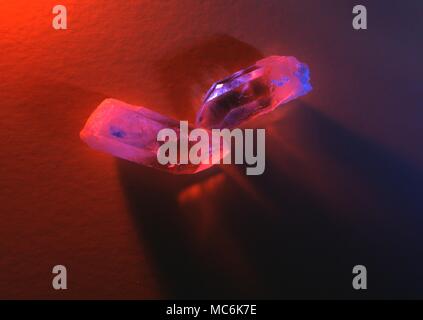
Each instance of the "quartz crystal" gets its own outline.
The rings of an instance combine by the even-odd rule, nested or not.
[[[292,100],[308,93],[312,88],[309,82],[309,70],[307,65],[299,62],[295,57],[275,56],[271,56],[258,61],[252,66],[235,73],[224,79],[213,84],[204,99],[203,104],[197,114],[196,119],[196,126],[206,128],[233,128],[239,126],[246,121],[258,116],[272,111],[279,106]]]
[[[172,129],[177,133],[180,140],[180,122],[143,107],[130,105],[115,99],[105,99],[90,116],[80,134],[81,139],[94,149],[105,152],[117,157],[148,166],[178,174],[186,174],[195,173],[209,168],[213,164],[202,164],[196,165],[190,164],[162,165],[157,160],[157,152],[162,142],[157,141],[158,132],[162,129],[167,128]]]
[[[207,130],[229,128],[229,129],[243,125],[247,121],[260,115],[270,112],[282,104],[306,94],[312,89],[309,80],[309,68],[293,57],[272,56],[258,61],[255,65],[240,71],[227,78],[215,83],[208,92],[196,116],[196,126]],[[181,148],[180,158],[186,159],[188,150],[194,143],[186,137],[193,128],[186,126],[183,134],[180,122],[143,107],[130,105],[115,99],[105,99],[91,115],[80,134],[82,140],[93,148],[133,162],[178,174],[187,174],[199,172],[212,166],[211,162],[197,164],[191,164],[181,160],[175,164],[161,165],[157,159],[157,154],[163,142],[158,141],[158,133],[163,129],[173,129],[176,134],[177,144],[186,147],[185,151]],[[209,152],[209,157],[221,159],[229,155],[230,149],[223,147],[214,149],[210,145]]]

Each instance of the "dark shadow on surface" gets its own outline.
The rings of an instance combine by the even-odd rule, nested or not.
[[[171,298],[368,298],[411,297],[422,294],[422,280],[419,272],[423,266],[420,244],[423,239],[418,227],[421,223],[422,204],[419,195],[423,181],[422,173],[403,161],[391,152],[352,133],[304,103],[298,103],[278,122],[270,124],[267,140],[267,167],[263,176],[245,177],[244,168],[236,168],[254,193],[259,193],[270,206],[263,206],[263,200],[246,192],[241,182],[223,170],[226,180],[215,189],[198,195],[188,206],[179,201],[181,192],[223,171],[217,167],[193,176],[175,176],[119,160],[117,164],[122,183],[142,244],[147,248],[165,294]],[[229,48],[241,48],[216,57],[212,53],[218,38],[170,59],[164,70],[172,69],[165,77],[181,76],[180,70],[189,64],[191,70],[176,82],[181,85],[169,90],[169,96],[177,95],[208,70],[206,64],[191,64],[192,58],[191,52],[203,53],[201,58],[228,69],[239,69],[239,62],[255,57],[258,51],[252,48],[248,54],[245,45],[231,44]],[[356,293],[351,287],[353,265],[364,264],[369,269],[369,291]],[[213,222],[206,225],[206,236],[198,235],[197,229],[200,219],[212,215]],[[181,92],[175,107],[188,103],[192,97]],[[224,36],[222,44],[238,41]],[[231,68],[230,60],[237,64]]]

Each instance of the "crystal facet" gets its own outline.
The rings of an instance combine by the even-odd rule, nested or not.
[[[177,121],[143,107],[130,105],[115,99],[105,99],[91,115],[80,134],[81,139],[94,149],[105,152],[130,161],[178,174],[186,174],[195,173],[209,168],[213,164],[203,164],[195,165],[191,164],[165,165],[161,165],[157,160],[157,152],[161,144],[157,139],[158,132],[162,129],[169,128],[174,130],[179,133],[181,124]],[[182,136],[178,134],[179,139]]]
[[[300,63],[295,57],[271,56],[264,59],[257,61],[255,65],[235,73],[229,77],[215,83],[209,90],[204,99],[203,104],[197,114],[196,119],[196,126],[206,128],[233,128],[239,126],[244,122],[260,115],[270,112],[282,104],[304,95],[311,91],[309,72],[307,65]]]

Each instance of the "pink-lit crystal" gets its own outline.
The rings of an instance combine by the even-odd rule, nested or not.
[[[209,130],[213,129],[232,128],[239,126],[251,119],[271,111],[283,104],[308,93],[312,89],[309,80],[309,68],[294,57],[273,56],[257,61],[255,65],[240,71],[227,78],[215,83],[208,92],[196,116],[196,126]],[[130,161],[178,174],[187,174],[199,172],[212,166],[211,162],[203,163],[196,165],[180,161],[175,164],[161,165],[157,159],[159,149],[163,142],[158,141],[158,133],[163,129],[172,129],[176,134],[177,144],[186,146],[180,150],[180,159],[188,157],[188,150],[195,142],[189,141],[188,136],[193,128],[187,126],[184,134],[180,122],[143,107],[130,105],[115,99],[105,99],[92,114],[80,134],[82,140],[93,148]],[[210,144],[209,151],[209,157],[221,159],[229,154],[230,150],[223,145],[215,150]]]
[[[309,70],[306,64],[300,63],[295,57],[271,56],[258,61],[252,66],[235,73],[229,77],[215,83],[211,88],[205,97],[203,104],[197,114],[196,121],[197,126],[205,128],[233,128],[239,126],[244,122],[260,115],[270,112],[282,104],[304,95],[308,93],[312,88],[309,82]]]
[[[195,173],[209,168],[212,164],[203,164],[195,165],[191,164],[163,165],[157,161],[157,152],[162,142],[157,141],[158,132],[162,129],[169,128],[178,133],[180,139],[180,122],[143,107],[130,105],[118,100],[112,99],[105,99],[91,115],[80,134],[81,139],[94,149],[108,153],[120,158],[148,166],[178,174],[186,174]]]

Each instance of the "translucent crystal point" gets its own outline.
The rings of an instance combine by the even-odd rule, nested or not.
[[[271,56],[264,59],[257,61],[255,65],[235,73],[229,77],[214,83],[206,95],[203,104],[197,114],[196,119],[196,125],[205,128],[231,128],[236,127],[248,120],[271,111],[281,105],[306,94],[313,89],[310,84],[309,70],[306,64],[300,63],[295,57]]]
[[[162,129],[167,128],[175,130],[178,134],[178,139],[181,139],[179,122],[143,107],[130,105],[118,100],[112,99],[105,99],[90,116],[80,134],[81,139],[94,149],[108,153],[120,158],[148,166],[178,174],[186,174],[195,173],[210,168],[211,164],[202,164],[197,165],[189,164],[163,165],[158,162],[157,157],[157,152],[162,142],[157,141],[158,132]]]

